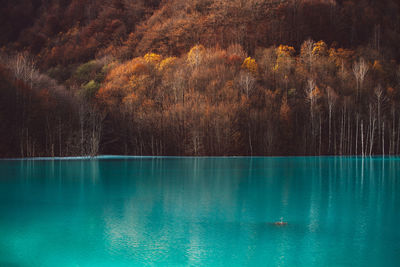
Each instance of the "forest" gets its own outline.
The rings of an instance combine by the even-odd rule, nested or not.
[[[261,156],[296,155],[392,155],[400,153],[400,5],[397,0],[370,1],[366,0],[145,0],[4,0],[0,8],[0,157],[83,156],[110,155]]]

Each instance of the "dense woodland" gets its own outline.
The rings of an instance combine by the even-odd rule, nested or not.
[[[66,156],[107,154],[136,155],[353,155],[400,154],[400,3],[396,0],[369,1],[365,0],[192,0],[4,0],[0,7],[0,157]]]

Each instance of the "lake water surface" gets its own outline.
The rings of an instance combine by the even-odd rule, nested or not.
[[[0,160],[0,266],[140,266],[144,265],[171,266],[400,266],[400,158],[367,158],[313,157],[283,158],[103,158],[91,160]],[[282,217],[289,223],[285,226],[273,225]]]

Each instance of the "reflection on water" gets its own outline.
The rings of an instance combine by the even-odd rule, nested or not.
[[[341,265],[372,266],[382,265],[393,266],[400,261],[400,195],[400,158],[368,158],[310,157],[306,158],[150,158],[97,160],[49,161],[0,161],[0,262],[31,266],[72,266],[125,266],[148,264],[179,265],[258,265],[285,266],[312,265],[335,266]],[[276,227],[273,223],[282,217],[288,222],[287,226]]]

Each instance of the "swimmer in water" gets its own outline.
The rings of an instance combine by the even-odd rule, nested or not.
[[[287,225],[287,224],[288,223],[283,221],[283,217],[281,217],[279,222],[275,222],[274,224],[278,226]]]

